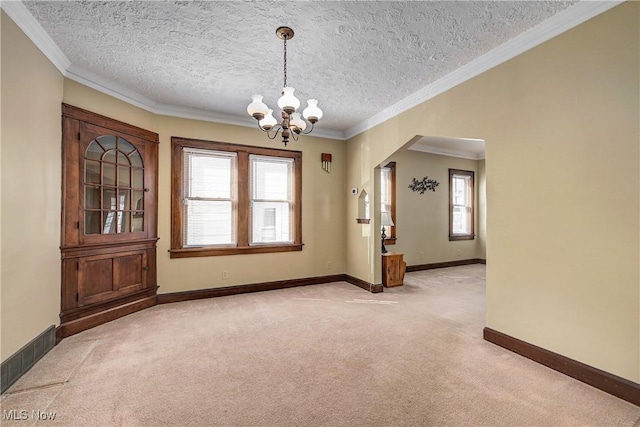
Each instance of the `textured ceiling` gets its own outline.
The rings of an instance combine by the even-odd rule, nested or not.
[[[282,42],[275,35],[275,28],[284,25],[294,28],[295,36],[288,44],[288,81],[305,106],[307,98],[316,98],[325,115],[316,127],[335,130],[350,128],[565,9],[575,2],[541,1],[434,1],[388,2],[366,1],[332,2],[162,1],[27,1],[23,3],[74,66],[106,79],[158,103],[234,115],[245,115],[253,93],[263,94],[266,104],[275,109],[282,86]]]

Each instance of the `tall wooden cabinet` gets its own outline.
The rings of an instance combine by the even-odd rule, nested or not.
[[[157,207],[158,134],[75,107],[63,103],[62,108],[62,224],[61,247],[62,269],[61,324],[57,332],[58,339],[65,337],[155,304],[157,288],[156,273]]]

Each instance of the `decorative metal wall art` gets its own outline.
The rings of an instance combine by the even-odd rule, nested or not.
[[[436,187],[440,184],[435,180],[430,179],[426,176],[421,180],[417,180],[416,178],[412,178],[412,183],[407,187],[410,189],[423,195],[427,190],[436,191]]]
[[[331,169],[332,155],[331,153],[321,153],[322,168],[328,173],[330,173]]]

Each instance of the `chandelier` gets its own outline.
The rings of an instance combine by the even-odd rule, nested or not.
[[[282,131],[282,139],[285,146],[288,144],[290,136],[297,142],[299,134],[308,134],[312,132],[315,123],[321,118],[323,114],[321,110],[317,105],[318,101],[315,99],[308,99],[308,105],[303,111],[302,115],[296,112],[301,103],[294,95],[295,88],[287,86],[287,41],[293,38],[294,34],[293,30],[288,27],[279,27],[276,31],[278,38],[282,39],[284,43],[284,82],[282,94],[277,103],[282,111],[281,115],[282,119],[281,123],[277,123],[277,121],[273,115],[273,110],[268,108],[268,106],[262,102],[263,95],[252,95],[253,102],[247,107],[247,113],[258,121],[258,127],[267,134],[270,139],[275,139],[279,132]],[[307,131],[307,121],[312,125]]]

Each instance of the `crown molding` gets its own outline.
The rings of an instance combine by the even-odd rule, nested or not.
[[[480,154],[476,154],[471,152],[454,150],[446,150],[439,147],[432,146],[428,144],[421,143],[417,143],[407,149],[409,150],[433,154],[446,156],[466,159],[473,160],[481,160],[485,158],[484,153]]]
[[[71,65],[67,71],[66,77],[84,85],[157,115],[204,121],[252,128],[256,128],[255,119],[243,116],[214,112],[206,110],[159,103],[136,92],[130,90],[80,67]],[[322,137],[332,139],[344,140],[344,132],[332,130],[314,130],[314,133],[305,136]]]
[[[476,59],[369,118],[344,131],[334,130],[315,130],[310,136],[341,140],[347,140],[392,118],[536,46],[610,9],[624,2],[619,0],[603,1],[594,1],[582,0],[565,10]],[[1,0],[0,6],[64,76],[106,94],[156,114],[249,127],[254,127],[256,123],[240,115],[233,115],[158,103],[140,94],[74,65],[70,61],[26,8],[19,0]]]
[[[2,0],[0,3],[0,8],[6,12],[7,14],[52,63],[62,74],[66,76],[66,72],[72,63],[59,48],[34,17],[19,0],[12,1]]]
[[[104,78],[96,74],[75,65],[71,65],[66,71],[65,76],[70,79],[103,93],[150,112],[155,112],[156,102],[134,91],[128,89],[110,80]]]
[[[463,66],[412,94],[391,106],[345,131],[346,139],[349,139],[386,121],[456,86],[541,44],[624,2],[619,0],[605,1],[594,1],[582,0],[563,11]]]

